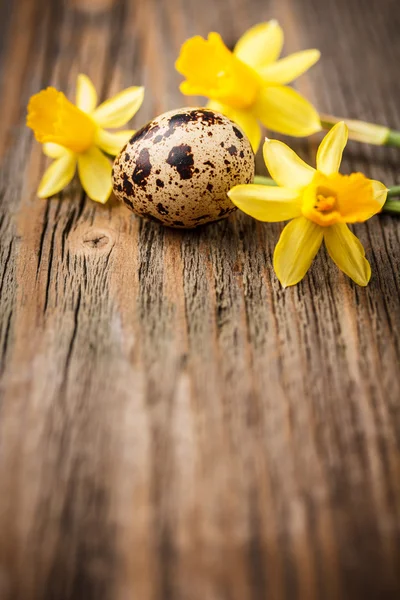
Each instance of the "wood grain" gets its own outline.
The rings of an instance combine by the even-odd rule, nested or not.
[[[356,227],[372,265],[373,277],[367,289],[356,288],[321,252],[306,278],[295,288],[282,290],[274,275],[270,260],[282,225],[258,223],[241,214],[190,233],[171,230],[137,218],[113,200],[101,207],[87,199],[76,181],[57,197],[43,202],[34,194],[46,162],[23,121],[29,95],[52,83],[73,97],[76,75],[82,71],[93,77],[102,99],[132,83],[146,85],[146,102],[133,122],[136,128],[158,113],[185,104],[173,64],[183,40],[190,35],[219,31],[230,47],[246,28],[261,20],[277,17],[287,33],[285,52],[320,47],[324,59],[297,85],[324,112],[372,120],[400,128],[399,39],[400,11],[396,0],[226,0],[112,1],[4,0],[0,7],[2,87],[0,206],[0,532],[0,598],[6,600],[277,600],[393,599],[400,596],[400,293],[400,220],[385,215]],[[344,170],[360,170],[390,185],[398,183],[399,150],[348,144]],[[314,160],[318,139],[290,141],[305,159]]]

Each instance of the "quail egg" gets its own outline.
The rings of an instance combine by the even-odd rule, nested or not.
[[[254,176],[254,156],[249,140],[237,124],[216,111],[206,108],[185,108],[164,113],[135,133],[116,159],[113,168],[113,186],[115,195],[135,213],[173,228],[192,228],[224,218],[237,209],[226,194],[234,185],[252,183]]]

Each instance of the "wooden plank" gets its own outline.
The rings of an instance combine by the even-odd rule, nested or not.
[[[333,599],[398,598],[400,591],[400,416],[399,405],[400,221],[387,215],[355,227],[371,261],[374,276],[366,289],[356,288],[321,252],[306,279],[294,289],[282,290],[273,273],[271,258],[282,225],[258,223],[243,215],[191,232],[173,231],[138,219],[112,199],[105,207],[89,202],[76,182],[56,198],[41,202],[34,194],[46,162],[23,122],[28,96],[51,83],[73,96],[77,72],[90,74],[103,98],[130,84],[146,84],[146,102],[134,121],[136,128],[156,114],[186,103],[178,91],[179,76],[172,67],[182,42],[187,36],[219,30],[230,47],[246,28],[260,20],[278,17],[287,33],[286,52],[317,46],[323,53],[323,61],[297,83],[322,111],[374,120],[400,128],[398,68],[400,15],[394,0],[380,2],[296,0],[182,0],[134,2],[123,0],[71,1],[22,0],[1,6],[2,119],[0,148],[4,157],[0,178],[0,486],[0,598],[7,600],[72,599],[162,600]],[[343,169],[363,171],[390,184],[398,183],[398,151],[349,144]],[[313,160],[318,139],[290,141],[307,160]]]

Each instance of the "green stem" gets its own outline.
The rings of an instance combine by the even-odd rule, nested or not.
[[[389,132],[385,142],[385,145],[389,146],[393,146],[400,147],[400,132],[395,130],[389,130]]]
[[[400,185],[396,185],[398,186],[391,186],[389,189],[387,196],[388,199],[398,196],[400,196]]]
[[[329,131],[336,123],[333,121],[329,121],[324,119],[322,115],[320,115],[320,118],[321,126],[324,130]]]
[[[275,181],[272,179],[268,177],[259,175],[256,175],[254,178],[254,184],[270,186],[275,186],[277,185]]]
[[[388,199],[384,205],[382,211],[390,213],[400,214],[400,199],[396,200],[391,198],[396,196],[400,196],[400,185],[390,187],[387,197]],[[254,183],[259,185],[274,186],[278,185],[271,178],[264,176],[256,175],[254,179]]]
[[[400,201],[392,200],[387,200],[383,207],[382,211],[385,212],[391,213],[398,214],[400,215]]]

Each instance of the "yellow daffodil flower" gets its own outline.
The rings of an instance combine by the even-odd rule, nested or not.
[[[207,41],[199,36],[192,37],[184,43],[175,66],[178,72],[185,76],[187,80],[180,84],[180,91],[186,95],[200,95],[209,98],[208,106],[224,114],[229,118],[238,123],[248,136],[254,151],[258,149],[261,139],[260,121],[268,129],[294,136],[307,136],[321,129],[321,123],[317,112],[311,104],[293,89],[285,85],[298,77],[319,60],[320,52],[314,49],[298,52],[278,60],[283,46],[283,32],[277,21],[274,20],[251,27],[239,40],[232,52],[226,47],[218,33],[209,33]]]
[[[82,185],[89,198],[104,204],[108,199],[112,191],[111,163],[104,153],[114,156],[118,154],[121,149],[133,134],[134,130],[107,131],[103,128],[119,128],[126,124],[136,113],[142,104],[145,89],[141,87],[130,87],[108,100],[97,106],[97,94],[93,84],[87,76],[80,74],[77,80],[76,105],[69,101],[62,92],[50,87],[31,97],[28,106],[27,124],[33,131],[38,142],[42,143],[44,153],[55,160],[47,169],[39,185],[38,194],[39,198],[46,198],[60,192],[72,179],[77,168]]]
[[[244,212],[261,221],[274,222],[292,219],[284,228],[274,252],[274,268],[278,278],[284,287],[296,284],[304,277],[321,245],[323,239],[330,256],[340,269],[361,286],[366,286],[372,273],[361,243],[348,227],[347,223],[363,222],[382,210],[388,191],[385,185],[377,181],[368,179],[360,173],[341,175],[339,169],[343,151],[348,139],[348,128],[342,121],[333,127],[320,144],[317,154],[317,170],[302,161],[285,143],[267,139],[264,146],[264,159],[271,176],[279,187],[271,187],[253,184],[236,186],[229,193],[232,202]]]

